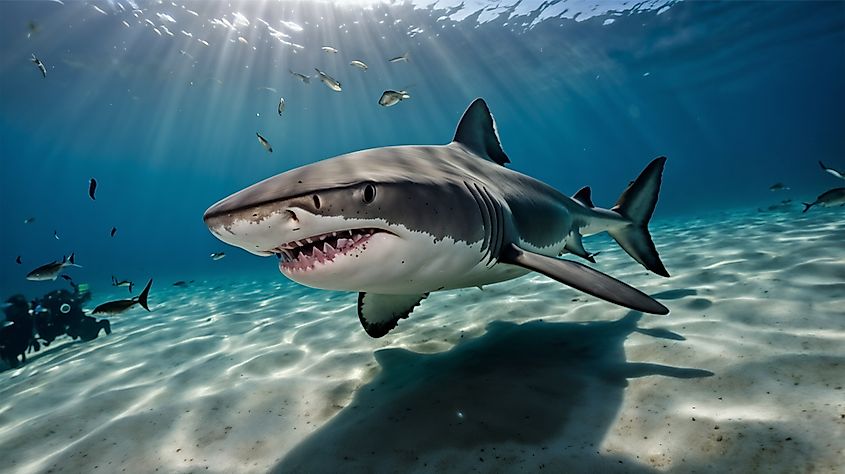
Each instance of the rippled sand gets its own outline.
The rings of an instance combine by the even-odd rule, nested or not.
[[[434,294],[383,339],[370,339],[360,327],[355,312],[355,295],[312,291],[283,280],[198,282],[185,290],[160,284],[152,293],[153,314],[139,309],[112,319],[113,334],[90,343],[66,343],[32,356],[24,367],[0,373],[0,451],[4,470],[15,472],[372,472],[447,471],[548,472],[835,472],[845,460],[845,243],[842,209],[807,213],[723,214],[702,219],[658,223],[651,229],[672,278],[650,276],[608,240],[588,239],[588,250],[601,250],[598,268],[657,296],[672,310],[669,316],[641,315],[601,302],[537,275],[493,286]]]

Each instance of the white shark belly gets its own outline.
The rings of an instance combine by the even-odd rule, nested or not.
[[[378,270],[383,275],[379,280],[366,283],[362,282],[356,290],[383,294],[420,294],[436,291],[480,286],[513,279],[528,273],[526,269],[511,265],[488,262],[488,258],[483,251],[481,242],[469,243],[448,238],[435,241],[432,236],[423,232],[411,232],[403,236],[404,239],[414,241],[411,247],[419,249],[419,251],[396,254],[385,253],[382,257],[382,264]],[[383,278],[384,273],[391,274],[391,278]],[[373,246],[372,251],[378,251],[377,247]]]

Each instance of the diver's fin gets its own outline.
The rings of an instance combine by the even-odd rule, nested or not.
[[[502,149],[496,129],[494,120],[484,99],[479,98],[472,102],[463,115],[458,125],[453,141],[462,145],[481,157],[502,165],[510,162],[509,158]]]
[[[583,186],[574,196],[573,194],[573,199],[579,202],[590,209],[595,207],[591,199],[591,188],[588,186]]]
[[[585,250],[583,246],[582,237],[580,233],[574,230],[569,235],[566,241],[565,250],[590,262],[595,263],[594,257],[598,253],[590,253]]]
[[[142,307],[148,311],[151,311],[148,306],[148,294],[150,290],[153,281],[151,278],[137,298],[139,303]]]
[[[651,162],[627,188],[621,195],[612,210],[629,220],[630,224],[621,228],[613,229],[608,232],[621,247],[633,258],[649,270],[661,276],[669,276],[658,254],[647,227],[657,202],[666,157],[659,157]]]
[[[396,327],[399,319],[406,318],[421,301],[428,296],[428,292],[421,295],[390,295],[359,292],[357,308],[359,319],[367,334],[374,338],[380,338]]]
[[[638,311],[655,314],[668,314],[669,310],[660,303],[644,293],[618,280],[582,264],[567,260],[558,259],[529,252],[512,244],[505,249],[499,260],[504,263],[509,263],[543,274],[564,284],[607,301]]]

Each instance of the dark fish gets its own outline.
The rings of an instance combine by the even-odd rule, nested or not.
[[[260,133],[256,132],[256,135],[260,144],[269,152],[272,153],[272,147],[270,144]]]
[[[139,296],[129,299],[116,300],[107,302],[97,306],[92,312],[92,314],[119,314],[133,307],[134,305],[139,304],[148,311],[150,311],[148,304],[148,294],[153,281],[154,280],[150,279]]]
[[[69,258],[65,256],[61,262],[55,261],[41,266],[33,270],[27,274],[26,279],[33,281],[53,281],[58,277],[64,268],[69,266],[82,267],[79,265],[75,264],[75,255],[73,252]]]
[[[816,200],[812,203],[803,203],[805,207],[803,211],[805,214],[812,206],[819,205],[823,207],[845,206],[845,188],[835,188],[825,192],[818,196]]]
[[[22,264],[21,258],[20,254],[18,257],[17,255],[16,262],[18,264]]]
[[[783,183],[779,182],[774,184],[768,188],[772,191],[787,190],[791,189]]]
[[[46,74],[46,69],[43,63],[38,59],[34,53],[32,53],[31,60],[38,68],[44,78],[46,78],[47,72]]]
[[[225,257],[225,253],[223,252],[214,252],[216,253],[213,253],[209,256],[213,259],[211,260],[219,260]]]
[[[35,218],[33,217],[29,217],[24,220],[24,224],[29,224],[35,221]]]
[[[88,193],[89,197],[93,200],[95,200],[95,193],[97,186],[97,182],[95,178],[91,178],[89,182],[89,186]]]
[[[189,284],[194,282],[195,280],[186,281],[180,280],[173,283],[173,286],[180,287],[185,287]]]
[[[845,174],[842,172],[832,168],[830,168],[826,166],[820,161],[819,160],[819,164],[822,169],[823,170],[828,173],[836,177],[841,179],[845,179]]]
[[[60,239],[58,235],[56,230],[54,230],[54,237],[56,240],[60,240]]]
[[[278,106],[278,112],[279,116],[281,116],[285,108],[285,99],[281,97]]]
[[[63,274],[62,273],[62,278],[68,281],[69,284],[74,290],[78,292],[79,288],[79,285],[75,283],[71,277],[67,275]]]
[[[110,232],[110,236],[113,237],[114,237],[117,231],[116,227],[112,227],[112,228]]]

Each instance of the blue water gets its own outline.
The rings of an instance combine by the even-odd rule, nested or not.
[[[75,251],[82,268],[69,270],[76,280],[106,291],[112,274],[141,282],[152,276],[162,283],[243,273],[266,276],[277,274],[276,263],[225,246],[210,235],[201,220],[203,211],[220,198],[270,175],[349,151],[386,145],[448,143],[462,111],[475,96],[487,99],[513,168],[541,179],[568,193],[591,184],[597,205],[610,206],[627,183],[656,155],[670,157],[655,220],[706,215],[721,209],[764,207],[784,199],[807,200],[840,183],[818,170],[817,159],[845,168],[845,6],[840,2],[600,2],[522,3],[513,7],[468,5],[463,8],[408,3],[335,6],[318,2],[139,2],[140,19],[132,15],[129,2],[74,2],[0,3],[0,269],[0,296],[22,291],[30,297],[66,283],[27,282],[23,277],[32,268]],[[316,66],[341,81],[344,91],[335,93],[316,80],[302,85],[287,69],[312,75]],[[413,98],[388,109],[376,105],[382,90],[407,88]],[[270,155],[255,141],[256,130],[269,139],[275,151]],[[47,66],[46,80],[28,59],[34,52]],[[87,196],[88,180],[94,176],[99,183],[95,202]],[[767,188],[779,180],[792,189],[774,194]],[[391,64],[385,59],[409,52],[410,62]],[[371,66],[365,73],[347,64],[357,58]],[[280,95],[288,102],[282,118],[275,112]],[[210,252],[226,251],[226,259],[211,262]],[[336,56],[319,50],[327,44],[341,50]],[[237,23],[236,11],[249,21]]]

